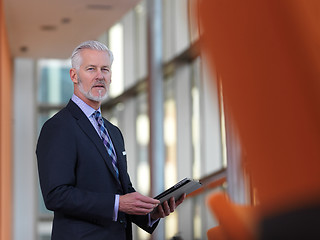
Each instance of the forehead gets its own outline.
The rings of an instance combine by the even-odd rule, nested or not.
[[[110,66],[110,58],[108,52],[104,51],[95,50],[91,49],[83,49],[80,53],[82,58],[81,65],[87,66],[85,65],[107,66]]]

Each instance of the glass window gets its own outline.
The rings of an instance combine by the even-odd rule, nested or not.
[[[124,55],[123,48],[124,50],[123,43],[123,25],[120,23],[118,23],[112,27],[109,31],[109,47],[111,51],[112,51],[114,56],[114,60],[112,66],[112,79],[114,79],[111,84],[110,87],[109,93],[111,97],[117,96],[118,95],[122,93],[124,88],[124,80],[123,75],[124,77]]]
[[[146,77],[147,73],[147,23],[146,6],[146,2],[145,0],[138,4],[134,10],[135,12],[135,46],[134,59],[136,60],[134,64],[136,65],[135,72],[135,76],[138,80],[143,78]]]
[[[165,81],[164,89],[165,89],[164,115],[164,141],[166,154],[164,175],[165,190],[172,186],[177,182],[177,153],[176,148],[177,130],[176,123],[177,125],[176,108],[176,104],[174,96],[173,78],[169,78],[169,79]],[[166,240],[177,234],[178,230],[178,217],[177,212],[175,212],[169,216],[171,217],[165,219],[165,232]]]
[[[137,174],[137,191],[144,195],[150,195],[150,174],[149,155],[149,151],[150,123],[148,113],[147,97],[146,93],[142,93],[138,95],[137,100],[136,134],[137,148],[137,163],[136,168]],[[138,239],[145,240],[149,239],[150,235],[143,230],[139,228],[137,228]]]
[[[184,0],[171,0],[172,6],[174,10],[173,12],[174,28],[174,37],[175,41],[174,42],[175,54],[182,52],[186,50],[190,44],[190,38],[188,24],[188,1]]]
[[[200,87],[200,83],[199,78],[200,80],[200,75],[199,68],[197,64],[193,64],[192,69],[192,88],[191,92],[192,100],[192,135],[193,157],[193,178],[198,180],[201,176],[201,159],[200,128],[200,90],[199,92]]]
[[[162,18],[163,26],[162,32],[163,30],[163,58],[164,62],[168,61],[172,58],[173,58],[175,53],[174,48],[175,34],[174,29],[174,25],[175,23],[173,17],[174,13],[173,10],[173,1],[171,0],[164,0],[163,3],[163,14]]]
[[[43,240],[50,240],[51,238],[51,232],[52,224],[51,222],[47,222],[45,223],[41,223],[38,227],[38,238],[36,239]]]
[[[165,170],[165,187],[166,189],[174,185],[177,181],[176,146],[176,136],[177,132],[176,121],[176,108],[173,89],[173,79],[171,78],[165,82],[165,92],[164,115],[164,140],[166,153]]]
[[[138,112],[136,120],[136,137],[138,150],[137,153],[138,154],[137,158],[138,162],[137,173],[137,186],[139,190],[142,194],[149,195],[150,191],[150,177],[149,154],[149,149],[150,125],[149,118],[147,110],[146,94],[140,94],[138,98]]]
[[[190,43],[190,37],[188,25],[188,1],[182,0],[163,0],[163,14],[162,18],[163,26],[163,58],[165,62],[169,61],[173,58],[178,54],[184,51],[189,47]]]
[[[71,66],[70,60],[39,60],[38,63],[39,84],[38,91],[38,102],[41,104],[62,104],[67,103],[72,95],[73,91],[73,84],[70,78],[69,74],[69,70]]]
[[[197,14],[199,13],[198,9],[198,5],[199,1],[197,0],[189,0],[188,12],[189,16],[188,20],[189,24],[189,28],[190,40],[192,43],[198,40],[199,40],[199,36],[200,32],[198,19]]]

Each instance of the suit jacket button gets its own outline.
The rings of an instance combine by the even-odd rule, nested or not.
[[[126,224],[126,221],[121,219],[119,222],[121,223],[119,224],[123,224],[126,229],[127,222]]]

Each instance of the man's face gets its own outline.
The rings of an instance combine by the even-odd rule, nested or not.
[[[71,80],[75,83],[75,92],[80,98],[86,102],[100,102],[107,97],[107,92],[109,88],[111,81],[111,68],[109,56],[107,52],[88,49],[85,49],[80,52],[82,59],[81,64],[79,70],[74,70],[76,74],[73,79],[71,75]]]

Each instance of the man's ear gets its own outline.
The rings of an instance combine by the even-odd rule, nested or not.
[[[78,84],[78,79],[77,72],[75,68],[71,68],[69,72],[70,76],[70,78],[74,84]]]

